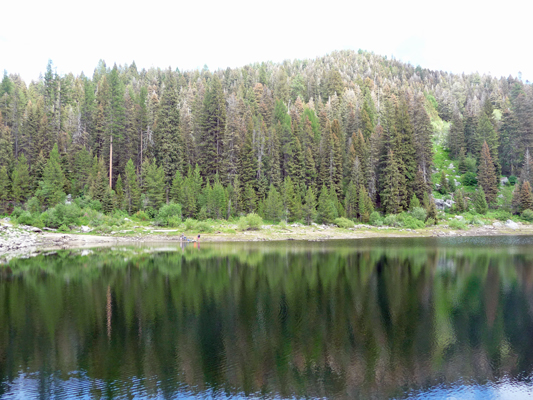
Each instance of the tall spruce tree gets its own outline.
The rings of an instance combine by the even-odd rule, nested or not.
[[[403,177],[400,172],[395,156],[392,150],[389,150],[386,167],[383,173],[383,189],[381,193],[381,200],[384,211],[388,214],[395,214],[401,211],[402,200],[400,196],[400,187],[404,182]]]
[[[60,160],[57,143],[55,144],[50,154],[50,157],[43,172],[43,179],[40,183],[40,186],[37,195],[41,203],[45,206],[53,206],[62,201],[65,196],[64,190],[64,184],[65,178],[60,164]]]
[[[17,163],[13,172],[12,177],[12,198],[15,204],[21,204],[26,201],[29,196],[30,192],[30,181],[29,168],[27,160],[24,154],[22,152],[18,158]]]
[[[497,180],[495,172],[494,165],[493,161],[491,157],[489,148],[486,142],[484,142],[481,153],[479,169],[478,174],[478,183],[482,186],[488,203],[491,204],[496,200],[497,192],[498,192],[497,185]]]

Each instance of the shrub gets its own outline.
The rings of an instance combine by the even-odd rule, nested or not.
[[[412,217],[420,221],[425,221],[427,216],[427,212],[424,208],[420,207],[414,207],[410,212]]]
[[[63,224],[64,225],[59,226],[58,231],[61,232],[69,232],[70,230],[70,228]]]
[[[521,217],[525,220],[529,222],[533,222],[533,211],[529,209],[527,209],[522,212]]]
[[[473,216],[469,221],[470,224],[475,225],[485,225],[485,223],[479,217],[475,216]]]
[[[455,219],[455,218],[448,222],[448,224],[449,226],[454,229],[458,229],[462,230],[466,229],[466,225],[464,221],[463,220]]]
[[[181,219],[181,214],[182,212],[180,204],[170,203],[162,206],[158,213],[155,221],[156,225],[164,226],[168,226],[171,217],[174,225],[177,221],[178,226]]]
[[[394,227],[398,227],[400,226],[400,222],[397,214],[388,214],[384,219],[383,223],[386,225]]]
[[[141,210],[134,214],[134,217],[141,221],[146,221],[150,219],[148,215],[143,211]]]
[[[191,218],[187,218],[184,223],[184,226],[186,231],[190,231],[195,230],[197,222],[197,221]]]
[[[425,226],[427,226],[427,227],[436,225],[435,219],[433,218],[428,218],[425,222]]]
[[[21,207],[17,206],[18,207],[15,207],[11,215],[11,218],[18,219],[18,218],[24,211]]]
[[[510,176],[509,176],[508,180],[510,185],[514,186],[517,182],[518,178],[516,176],[512,175]]]
[[[378,211],[375,211],[371,213],[369,219],[369,223],[374,226],[381,226],[383,223],[381,216]]]
[[[500,221],[506,221],[509,219],[511,219],[512,215],[509,211],[503,210],[497,210],[490,213],[490,216]]]
[[[46,227],[57,228],[63,225],[69,226],[70,225],[79,225],[79,218],[84,214],[77,204],[73,203],[66,205],[61,203],[41,214],[41,219]]]
[[[413,229],[420,229],[425,227],[423,220],[417,219],[410,215],[407,215],[403,220],[402,225],[404,228]]]
[[[26,204],[26,208],[29,212],[33,214],[36,213],[40,213],[41,211],[41,205],[38,198],[36,197],[31,197]]]
[[[38,225],[37,221],[41,222],[38,217],[39,216],[35,217],[28,211],[24,211],[22,214],[17,217],[17,223],[23,225],[37,226]]]
[[[246,217],[242,216],[239,220],[237,224],[239,230],[258,230],[260,229],[263,222],[262,218],[258,215],[254,213],[249,213]]]
[[[198,221],[196,224],[195,229],[197,232],[204,233],[208,233],[213,231],[213,229],[209,223],[210,222],[204,221]]]
[[[346,229],[351,228],[355,226],[354,222],[346,218],[342,217],[334,220],[335,225],[336,225],[341,228],[345,228]]]
[[[472,187],[477,185],[477,177],[475,173],[471,172],[466,172],[462,177],[462,182],[464,186],[470,186]]]

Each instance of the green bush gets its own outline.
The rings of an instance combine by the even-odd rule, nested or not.
[[[39,218],[39,214],[33,214],[28,211],[24,211],[21,215],[18,216],[17,221],[18,224],[25,225],[40,227],[41,228],[45,226]]]
[[[26,208],[31,214],[39,213],[43,210],[41,210],[41,205],[38,198],[36,197],[31,197],[26,204]]]
[[[393,214],[388,214],[390,215],[386,215],[383,221],[384,224],[390,226],[394,227],[398,227],[400,226],[400,222],[398,216],[399,215]]]
[[[76,203],[72,203],[68,205],[61,203],[54,207],[47,210],[46,212],[42,213],[40,218],[43,222],[45,226],[53,228],[57,228],[63,225],[69,226],[72,225],[80,225],[79,218],[82,217],[83,213],[82,211]]]
[[[477,185],[477,176],[475,173],[471,172],[466,172],[462,177],[462,179],[461,179],[464,186],[470,186],[472,187]]]
[[[182,209],[180,204],[176,204],[171,202],[171,203],[163,205],[160,209],[155,220],[156,225],[163,226],[169,226],[170,219],[172,219],[173,223],[179,225],[181,218]]]
[[[334,220],[334,224],[341,228],[348,229],[348,228],[352,228],[355,226],[354,222],[346,218],[342,217]]]
[[[196,229],[196,227],[197,221],[191,218],[187,218],[184,223],[185,230],[187,231],[191,231]]]
[[[468,221],[470,223],[468,224],[483,226],[481,225],[485,225],[485,223],[479,217],[475,216],[474,216]]]
[[[466,224],[463,220],[455,219],[455,218],[451,220],[448,223],[449,226],[454,229],[458,229],[462,230],[466,229]]]
[[[134,214],[134,216],[135,218],[141,221],[148,221],[150,219],[148,215],[143,211],[141,210]]]
[[[427,216],[427,212],[424,208],[420,207],[414,207],[410,212],[411,216],[416,219],[423,222],[426,220]]]
[[[425,227],[423,220],[420,220],[410,215],[408,215],[403,219],[402,224],[403,228],[411,229],[421,229]]]
[[[379,226],[383,225],[383,221],[379,212],[377,211],[375,211],[371,213],[369,219],[369,223],[374,226]]]
[[[16,206],[11,214],[11,218],[14,219],[18,219],[19,215],[20,217],[24,211],[21,207],[17,206],[17,208]]]
[[[428,227],[436,225],[435,220],[434,218],[428,218],[425,222],[425,226]]]
[[[533,222],[533,211],[529,209],[527,209],[522,212],[521,217],[525,220],[529,222]]]
[[[509,219],[511,219],[512,215],[509,211],[503,210],[495,210],[497,211],[490,212],[489,217],[494,218],[500,221],[506,221]]]
[[[258,215],[254,213],[251,213],[246,216],[242,216],[239,220],[237,224],[239,230],[258,230],[260,229],[263,222],[262,218]]]
[[[198,221],[196,224],[195,229],[197,232],[204,233],[208,233],[213,231],[213,229],[209,222],[207,221]]]
[[[59,226],[58,231],[61,232],[69,232],[70,230],[70,228],[63,224],[64,225]]]
[[[513,186],[517,183],[518,179],[516,176],[512,175],[510,177],[509,175],[508,181],[509,179],[509,184]]]

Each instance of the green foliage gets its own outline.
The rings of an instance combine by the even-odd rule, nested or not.
[[[176,226],[180,224],[181,220],[182,211],[181,209],[181,205],[177,204],[171,202],[171,203],[164,205],[160,208],[155,220],[156,225],[163,226]]]
[[[467,229],[467,227],[465,221],[463,220],[453,218],[448,222],[448,226],[449,224],[450,228],[455,229],[463,230]]]
[[[424,208],[420,207],[415,207],[410,210],[412,217],[418,220],[423,222],[426,220],[427,216],[427,212]]]
[[[39,189],[36,194],[42,204],[46,206],[52,206],[62,201],[65,197],[64,188],[65,179],[63,171],[61,167],[57,143],[53,148],[50,154],[50,157],[45,167],[43,175],[43,181],[39,182]]]
[[[382,220],[380,213],[377,211],[375,211],[371,213],[369,219],[369,223],[374,226],[379,226],[383,225],[383,218]]]
[[[410,202],[409,209],[410,210],[412,211],[413,210],[416,208],[422,207],[421,206],[420,202],[416,194],[413,194],[413,195]]]
[[[533,210],[529,209],[527,209],[523,211],[521,215],[522,219],[523,219],[529,222],[533,222]]]
[[[213,229],[211,225],[208,221],[198,221],[195,225],[195,229],[193,229],[197,232],[204,233],[209,233],[213,231]]]
[[[334,224],[341,228],[348,229],[348,228],[352,228],[355,226],[354,222],[346,218],[340,217],[342,218],[337,218],[334,220]]]
[[[26,209],[31,213],[40,213],[41,211],[41,205],[38,198],[36,197],[31,197],[26,204]]]
[[[468,172],[463,175],[461,180],[463,185],[466,186],[473,187],[477,185],[477,177],[475,173],[471,172]]]
[[[475,194],[474,201],[474,205],[476,212],[483,215],[484,214],[488,211],[488,205],[486,199],[485,194],[482,187],[479,187]]]
[[[78,205],[74,203],[67,205],[61,203],[41,214],[41,219],[45,226],[52,228],[57,228],[63,225],[67,226],[76,225],[81,225],[79,219],[83,215],[83,211],[79,207]]]
[[[508,180],[510,185],[513,186],[517,183],[518,179],[515,175],[510,175],[512,176],[509,176]]]
[[[432,218],[428,218],[425,223],[425,226],[429,227],[432,226],[436,225],[436,220]]]
[[[247,230],[258,230],[262,227],[263,222],[262,218],[258,215],[254,213],[250,213],[246,216],[242,216],[239,220],[237,224],[238,225],[238,229],[242,231]]]
[[[383,221],[384,225],[387,225],[393,227],[399,227],[401,226],[401,222],[399,218],[398,219],[398,214],[390,214],[386,215]]]

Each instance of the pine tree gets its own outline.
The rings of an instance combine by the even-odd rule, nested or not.
[[[26,201],[30,193],[30,179],[28,163],[26,158],[22,152],[17,161],[17,163],[12,175],[12,198],[15,204],[21,204]]]
[[[528,181],[531,185],[533,182],[533,159],[530,155],[529,149],[526,149],[526,151],[524,155],[524,160],[520,176],[520,180],[523,182]]]
[[[320,223],[327,224],[331,224],[336,219],[338,215],[334,199],[331,198],[330,193],[325,185],[323,185],[321,191],[318,202],[318,219]]]
[[[170,200],[176,203],[181,204],[182,204],[183,200],[183,190],[184,180],[182,175],[178,169],[175,173],[170,191]]]
[[[463,149],[466,145],[464,135],[464,126],[461,117],[457,109],[453,116],[449,134],[449,141],[448,146],[450,150],[450,156],[454,158],[458,157],[461,149]]]
[[[464,193],[464,189],[460,188],[455,192],[454,198],[455,204],[454,204],[456,211],[460,213],[463,212],[467,211],[468,208]]]
[[[359,190],[359,201],[358,203],[359,207],[358,211],[362,222],[366,223],[369,222],[370,216],[374,210],[374,206],[373,202],[366,189],[362,184]]]
[[[448,180],[446,177],[445,171],[441,171],[439,183],[440,187],[439,188],[439,192],[444,195],[448,194],[448,193],[450,190],[449,183],[448,185]]]
[[[253,187],[255,186],[257,173],[257,161],[254,153],[253,142],[253,125],[251,121],[249,121],[248,127],[244,141],[241,151],[239,159],[240,163],[240,171],[239,178],[244,188],[249,184]]]
[[[183,160],[182,148],[183,150],[182,136],[180,130],[180,112],[178,106],[177,82],[170,70],[165,81],[165,87],[159,105],[159,109],[154,130],[155,156],[158,164],[162,166],[165,174],[165,180],[167,195],[169,190],[176,171],[181,171]]]
[[[257,198],[256,193],[251,183],[247,183],[245,187],[244,192],[244,198],[243,200],[244,204],[244,208],[247,213],[252,213],[256,211],[257,209]]]
[[[271,183],[267,198],[265,199],[264,206],[264,215],[267,220],[277,222],[281,220],[283,213],[283,203],[281,197],[279,193],[276,189]]]
[[[520,182],[517,182],[513,190],[511,208],[513,213],[518,213],[520,209],[520,199],[521,189]]]
[[[467,173],[468,169],[466,161],[466,157],[465,148],[463,147],[464,148],[460,148],[458,158],[458,169],[461,175],[462,174]]]
[[[420,206],[420,202],[416,194],[413,194],[413,195],[410,202],[409,206],[409,210],[411,211],[415,208],[421,207]]]
[[[482,186],[480,186],[477,190],[475,194],[474,205],[476,212],[480,214],[486,214],[487,210],[488,210],[488,206],[485,194]]]
[[[359,199],[356,186],[352,180],[349,184],[347,188],[346,193],[344,204],[345,208],[346,216],[349,219],[353,219],[357,217],[358,209],[359,209],[358,205]]]
[[[528,181],[525,181],[522,186],[521,190],[520,191],[520,212],[522,212],[527,209],[532,210],[533,210],[533,199],[532,195],[531,186]]]
[[[144,202],[143,207],[154,210],[158,210],[164,202],[165,192],[165,175],[162,167],[158,167],[155,158],[151,162],[147,158],[142,165],[142,194],[144,194]]]
[[[63,190],[65,177],[61,168],[58,147],[56,143],[50,153],[50,157],[43,172],[43,180],[39,183],[40,185],[38,192],[36,193],[41,203],[46,206],[53,206],[63,200],[65,194]]]
[[[316,218],[316,200],[314,192],[312,187],[308,187],[304,200],[304,203],[302,207],[302,215],[307,225],[310,225]]]
[[[497,185],[497,180],[493,162],[490,153],[489,148],[486,142],[484,142],[481,154],[478,176],[478,183],[482,186],[488,203],[491,204],[496,200],[497,192],[498,192]]]
[[[115,207],[113,208],[121,210],[124,208],[124,197],[123,184],[122,179],[120,174],[119,173],[115,187],[115,197],[114,201]]]
[[[89,193],[92,198],[101,202],[103,202],[105,197],[110,195],[107,193],[108,185],[108,179],[107,170],[104,161],[104,157],[97,158],[95,157],[96,166],[93,164],[91,182]]]
[[[490,152],[491,157],[493,161],[495,167],[496,175],[499,176],[501,168],[499,163],[498,156],[499,135],[492,124],[488,116],[482,111],[476,131],[476,153],[480,158],[484,142],[486,142]]]
[[[226,108],[224,96],[220,80],[216,73],[211,80],[207,91],[204,98],[201,116],[201,135],[199,159],[204,175],[211,179],[217,174],[222,173],[222,163],[223,145],[226,123]]]
[[[140,192],[135,171],[134,163],[133,163],[132,159],[129,159],[126,165],[125,174],[124,194],[127,211],[130,215],[138,210],[139,206],[140,196]]]
[[[401,211],[400,187],[403,183],[401,175],[393,152],[390,150],[388,155],[386,167],[384,171],[383,182],[383,188],[381,195],[382,206],[387,214],[395,214]]]
[[[8,206],[8,201],[10,200],[11,188],[11,184],[7,170],[7,168],[5,165],[0,167],[0,213],[4,214],[7,210]]]

